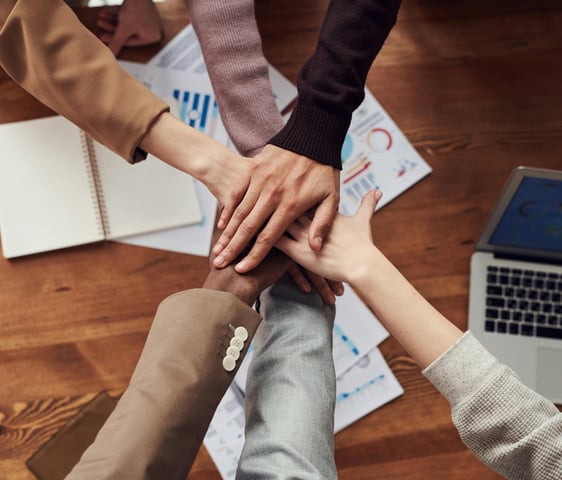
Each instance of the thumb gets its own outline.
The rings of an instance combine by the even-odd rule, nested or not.
[[[355,216],[360,219],[367,223],[370,221],[378,202],[382,196],[382,191],[378,190],[370,190],[362,199],[360,206],[357,211]]]
[[[324,239],[328,233],[330,229],[337,212],[337,197],[331,195],[323,201],[316,209],[309,231],[309,245],[312,250],[316,251],[320,250]]]

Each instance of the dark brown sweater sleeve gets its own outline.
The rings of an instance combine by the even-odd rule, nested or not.
[[[400,5],[400,0],[331,0],[319,36],[317,47],[314,53],[305,64],[299,73],[297,84],[299,96],[297,104],[287,124],[269,143],[311,158],[321,163],[341,169],[341,148],[350,123],[352,114],[364,98],[364,90],[367,74],[375,58],[395,23]]]

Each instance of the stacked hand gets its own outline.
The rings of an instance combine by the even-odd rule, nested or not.
[[[308,239],[312,221],[306,216],[302,216],[288,228],[288,236],[284,236],[277,242],[276,246],[299,264],[308,269],[331,280],[339,280],[354,284],[355,277],[361,274],[364,267],[367,256],[374,248],[370,222],[376,206],[383,192],[373,190],[365,195],[359,208],[354,216],[337,215],[320,251],[313,251],[308,244]]]
[[[291,262],[289,258],[277,249],[273,249],[258,267],[246,274],[241,274],[237,273],[232,265],[219,270],[213,266],[213,254],[210,258],[210,262],[211,270],[203,286],[203,288],[228,292],[237,297],[248,305],[252,305],[263,290],[278,280],[287,270]]]
[[[248,272],[257,266],[289,226],[297,217],[314,208],[314,214],[309,231],[309,243],[312,249],[319,250],[337,211],[339,200],[339,171],[330,166],[323,165],[308,158],[272,145],[267,145],[260,154],[250,160],[250,172],[235,184],[219,218],[218,227],[225,230],[212,250],[215,255],[214,265],[219,268],[226,266],[236,258],[247,244],[256,236],[254,245],[244,259],[235,266],[236,270],[240,273]]]

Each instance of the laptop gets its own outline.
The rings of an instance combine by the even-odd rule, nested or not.
[[[523,167],[518,167],[512,173],[477,242],[471,260],[468,327],[482,344],[503,363],[512,368],[526,385],[556,403],[562,405],[562,171]]]

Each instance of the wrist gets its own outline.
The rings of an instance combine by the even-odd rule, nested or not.
[[[166,163],[202,181],[209,175],[214,166],[215,157],[219,156],[218,151],[230,151],[222,145],[206,135],[190,127],[167,111],[158,117],[141,142],[140,147]]]
[[[209,290],[214,290],[229,293],[235,296],[243,302],[250,306],[253,305],[259,294],[259,287],[253,282],[251,278],[242,279],[228,269],[220,270],[213,269],[209,274],[202,287]]]
[[[367,253],[361,255],[361,259],[358,260],[353,267],[349,268],[349,273],[348,277],[345,281],[351,285],[355,289],[361,292],[365,292],[372,288],[374,280],[379,279],[379,274],[388,261],[380,251],[373,245],[371,245]]]

